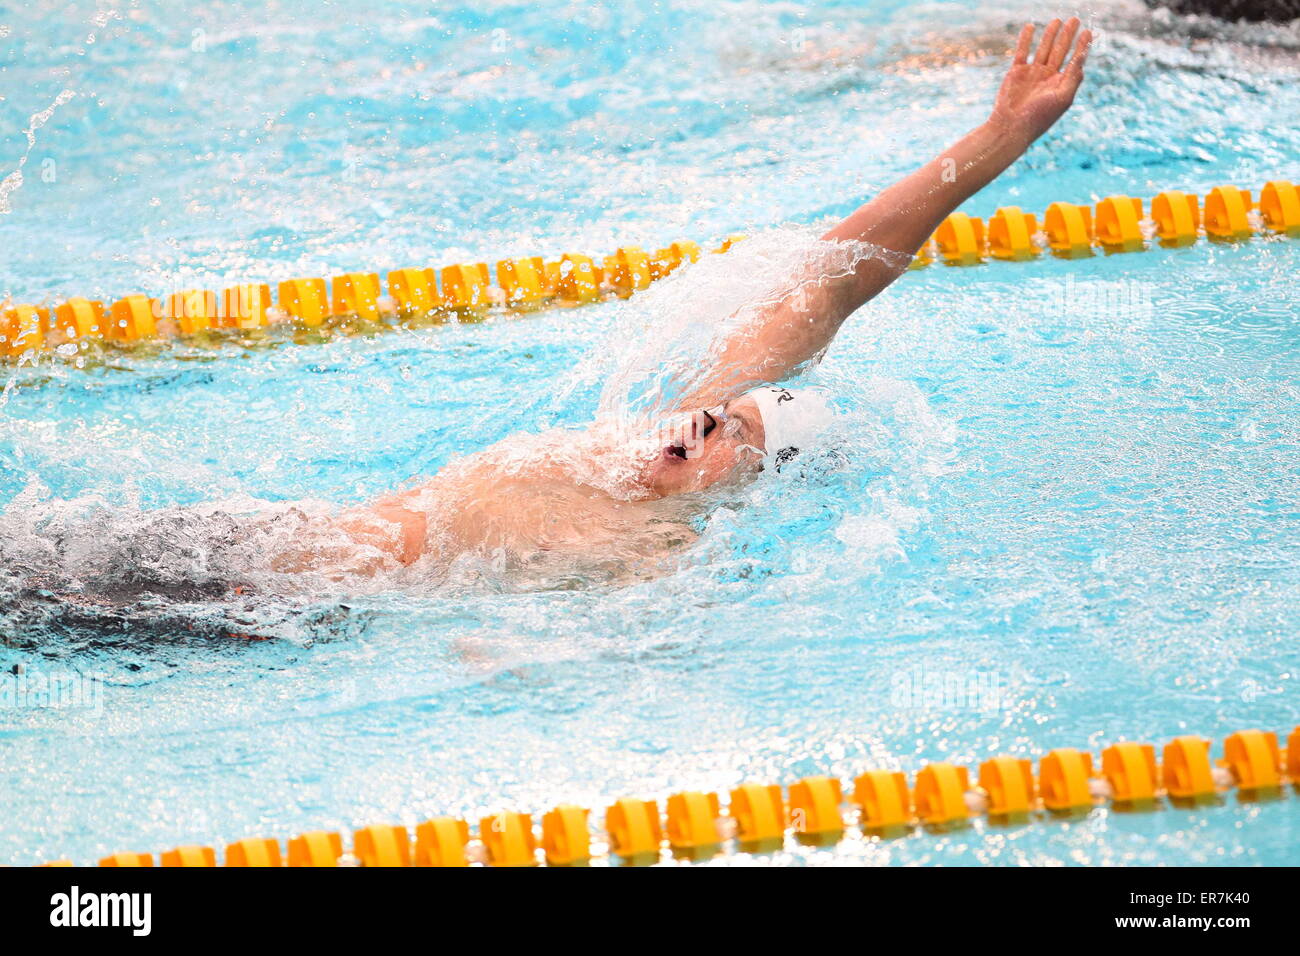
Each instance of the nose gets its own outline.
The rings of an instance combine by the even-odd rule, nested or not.
[[[718,425],[718,421],[708,410],[704,410],[701,414],[705,420],[703,431],[703,437],[707,437]]]
[[[691,413],[686,421],[682,423],[680,434],[680,441],[684,454],[680,457],[694,458],[699,456],[703,451],[708,437],[716,428],[717,422],[708,412],[698,411]]]

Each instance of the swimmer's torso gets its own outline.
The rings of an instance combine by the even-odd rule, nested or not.
[[[576,571],[608,565],[636,571],[671,554],[676,547],[692,540],[690,502],[648,495],[641,483],[638,450],[608,440],[593,432],[556,431],[510,439],[447,466],[429,482],[345,512],[341,519],[355,539],[390,554],[403,564],[435,573],[466,557],[487,560],[500,570],[527,568]]]

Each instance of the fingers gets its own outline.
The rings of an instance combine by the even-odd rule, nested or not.
[[[1042,37],[1034,62],[1041,65],[1046,65],[1051,55],[1055,39],[1062,22],[1058,19],[1053,19],[1046,28]]]
[[[1079,26],[1080,21],[1076,17],[1072,17],[1064,24],[1064,28],[1060,31],[1054,43],[1046,65],[1053,70],[1059,70],[1066,58]]]
[[[1086,29],[1080,34],[1073,56],[1065,72],[1075,79],[1076,84],[1082,79],[1084,66],[1086,62],[1089,47],[1093,38],[1091,31]]]
[[[1019,65],[1027,63],[1030,49],[1035,29],[1033,23],[1027,23],[1022,29],[1019,36],[1013,59],[1013,65]]]

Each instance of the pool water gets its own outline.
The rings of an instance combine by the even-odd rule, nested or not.
[[[830,389],[840,410],[831,454],[718,499],[700,524],[701,537],[658,576],[526,588],[485,568],[434,584],[401,578],[212,601],[187,599],[72,619],[30,589],[56,563],[149,560],[150,523],[162,509],[200,505],[208,516],[291,501],[362,502],[517,431],[583,423],[628,380],[617,359],[659,341],[690,344],[693,300],[702,314],[762,271],[772,250],[809,247],[817,230],[981,120],[1018,21],[1042,5],[762,3],[376,5],[366,14],[289,1],[268,11],[212,2],[177,15],[156,2],[101,15],[93,5],[36,5],[0,13],[0,154],[6,179],[0,225],[5,290],[20,302],[468,261],[750,232],[751,240],[626,302],[305,346],[192,348],[79,369],[60,361],[0,373],[0,635],[6,682],[0,718],[0,862],[14,864],[355,826],[613,799],[888,768],[1080,747],[1296,725],[1300,621],[1297,314],[1300,243],[1277,238],[1112,256],[911,272],[851,320],[811,380]],[[1100,39],[1075,111],[967,210],[1211,187],[1300,178],[1300,35],[1294,27],[1213,25],[1118,2],[1088,7]],[[1247,804],[1233,795],[1221,806],[965,831],[721,857],[716,863],[1300,863],[1296,798]],[[214,544],[203,524],[164,555],[198,573]],[[28,119],[60,101],[29,141]],[[43,680],[73,692],[54,707]]]

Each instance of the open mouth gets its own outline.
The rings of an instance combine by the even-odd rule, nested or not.
[[[675,443],[664,448],[663,455],[667,458],[678,458],[686,461],[687,454],[685,445],[680,443]]]

